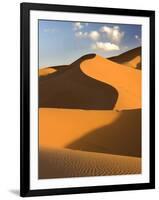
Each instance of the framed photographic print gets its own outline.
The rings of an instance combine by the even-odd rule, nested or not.
[[[29,3],[21,3],[21,10],[21,177],[20,186],[21,196],[28,196],[62,194],[85,193],[128,190],[149,189],[155,188],[155,15],[154,11],[110,8],[39,4]]]

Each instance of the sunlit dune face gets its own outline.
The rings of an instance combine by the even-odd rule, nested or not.
[[[129,67],[122,65],[118,64],[107,59],[105,59],[99,56],[96,56],[95,58],[83,61],[80,66],[81,69],[86,75],[91,77],[97,80],[107,83],[116,88],[119,94],[119,96],[116,105],[114,109],[121,110],[126,109],[130,109],[141,108],[141,71],[139,70],[133,69]]]
[[[55,72],[56,72],[56,69],[52,68],[48,68],[50,67],[47,68],[39,69],[39,76],[41,77],[46,76]]]
[[[94,111],[74,109],[66,109],[40,108],[39,111],[39,143],[40,147],[55,148],[61,148],[65,147],[71,143],[72,142],[77,140],[83,136],[87,133],[95,129],[97,129],[105,125],[109,125],[115,121],[120,115],[120,113],[115,111]]]

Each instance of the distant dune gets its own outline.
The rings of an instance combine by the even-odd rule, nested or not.
[[[39,76],[44,77],[42,76],[46,76],[55,72],[56,72],[56,69],[49,67],[45,68],[39,69]]]
[[[65,147],[71,149],[86,151],[95,152],[99,152],[122,155],[133,156],[137,157],[141,156],[141,110],[127,110],[118,112],[116,111],[101,111],[91,110],[65,109],[41,108],[39,111],[39,142],[40,148],[63,148]]]
[[[58,72],[63,72],[67,69],[71,67],[68,65],[60,65],[62,66],[57,66],[47,67],[43,67],[39,69],[39,75],[40,79],[44,80],[43,79],[45,75],[46,76],[48,77],[48,75],[50,75],[54,73],[55,72],[57,72],[58,75]]]
[[[99,176],[118,175],[137,174],[141,173],[141,159],[139,158],[123,156],[119,156],[108,154],[90,152],[78,151],[66,149],[40,149],[39,160],[39,177],[42,179],[54,178],[75,177],[80,177]]]
[[[115,62],[116,62],[120,64],[122,64],[133,68],[140,69],[141,69],[141,47],[137,47],[137,48],[130,50],[118,56],[112,57],[108,59]]]

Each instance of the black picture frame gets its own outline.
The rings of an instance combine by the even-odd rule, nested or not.
[[[21,109],[20,118],[20,130],[21,134],[20,145],[20,195],[23,197],[45,195],[74,194],[79,193],[87,193],[102,192],[115,191],[132,190],[147,189],[151,189],[155,188],[155,11],[143,10],[120,9],[114,8],[88,7],[67,5],[59,5],[27,3],[21,3],[20,8],[20,12],[21,14],[20,19],[21,31],[20,29],[21,39],[21,52],[20,59],[21,75],[20,73],[21,79],[20,86],[21,100],[20,111]],[[150,75],[149,73],[150,82],[150,142],[149,140],[150,146],[150,179],[149,183],[124,184],[118,185],[109,185],[85,187],[61,188],[57,189],[53,188],[51,189],[47,189],[31,190],[30,187],[30,133],[29,129],[30,125],[30,103],[29,99],[30,95],[30,63],[29,65],[30,57],[29,55],[30,51],[30,44],[29,46],[30,37],[29,33],[30,29],[30,10],[35,10],[69,12],[85,13],[118,15],[129,16],[149,17],[150,21],[150,39],[149,37],[150,45]]]

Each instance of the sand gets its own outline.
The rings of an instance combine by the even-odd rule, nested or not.
[[[40,150],[39,159],[39,176],[41,179],[71,177],[78,177],[99,176],[122,175],[134,174],[138,174],[141,173],[141,159],[139,158],[124,156],[119,156],[108,154],[90,152],[78,151],[66,149],[62,148],[64,149],[42,149]]]
[[[46,76],[55,72],[56,72],[56,69],[48,67],[47,68],[43,68],[39,70],[39,76],[41,77]]]
[[[71,109],[54,109],[40,108],[39,113],[39,142],[40,148],[66,148],[79,150],[93,152],[99,152],[131,156],[141,156],[141,110],[129,110],[117,112],[118,111],[95,111]]]
[[[86,55],[77,60],[73,63],[69,65],[58,66],[40,69],[39,74],[39,158],[39,178],[55,178],[110,175],[137,174],[141,173],[141,81],[141,59],[140,55],[141,49],[137,48],[111,59],[106,59],[100,56],[94,54]]]
[[[130,68],[111,61],[100,56],[95,56],[94,58],[83,61],[80,66],[81,70],[88,76],[108,84],[114,87],[118,92],[118,99],[114,108],[115,109],[119,110],[128,109],[132,109],[141,108],[141,71],[136,69]]]
[[[118,95],[118,91],[112,86],[110,84],[104,83],[83,73],[80,67],[80,63],[82,63],[86,60],[91,59],[92,61],[92,55],[88,55],[90,56],[83,57],[70,65],[70,68],[63,68],[63,70],[58,70],[54,73],[40,79],[39,86],[39,107],[54,108],[80,109],[99,110],[112,110],[117,102]]]

